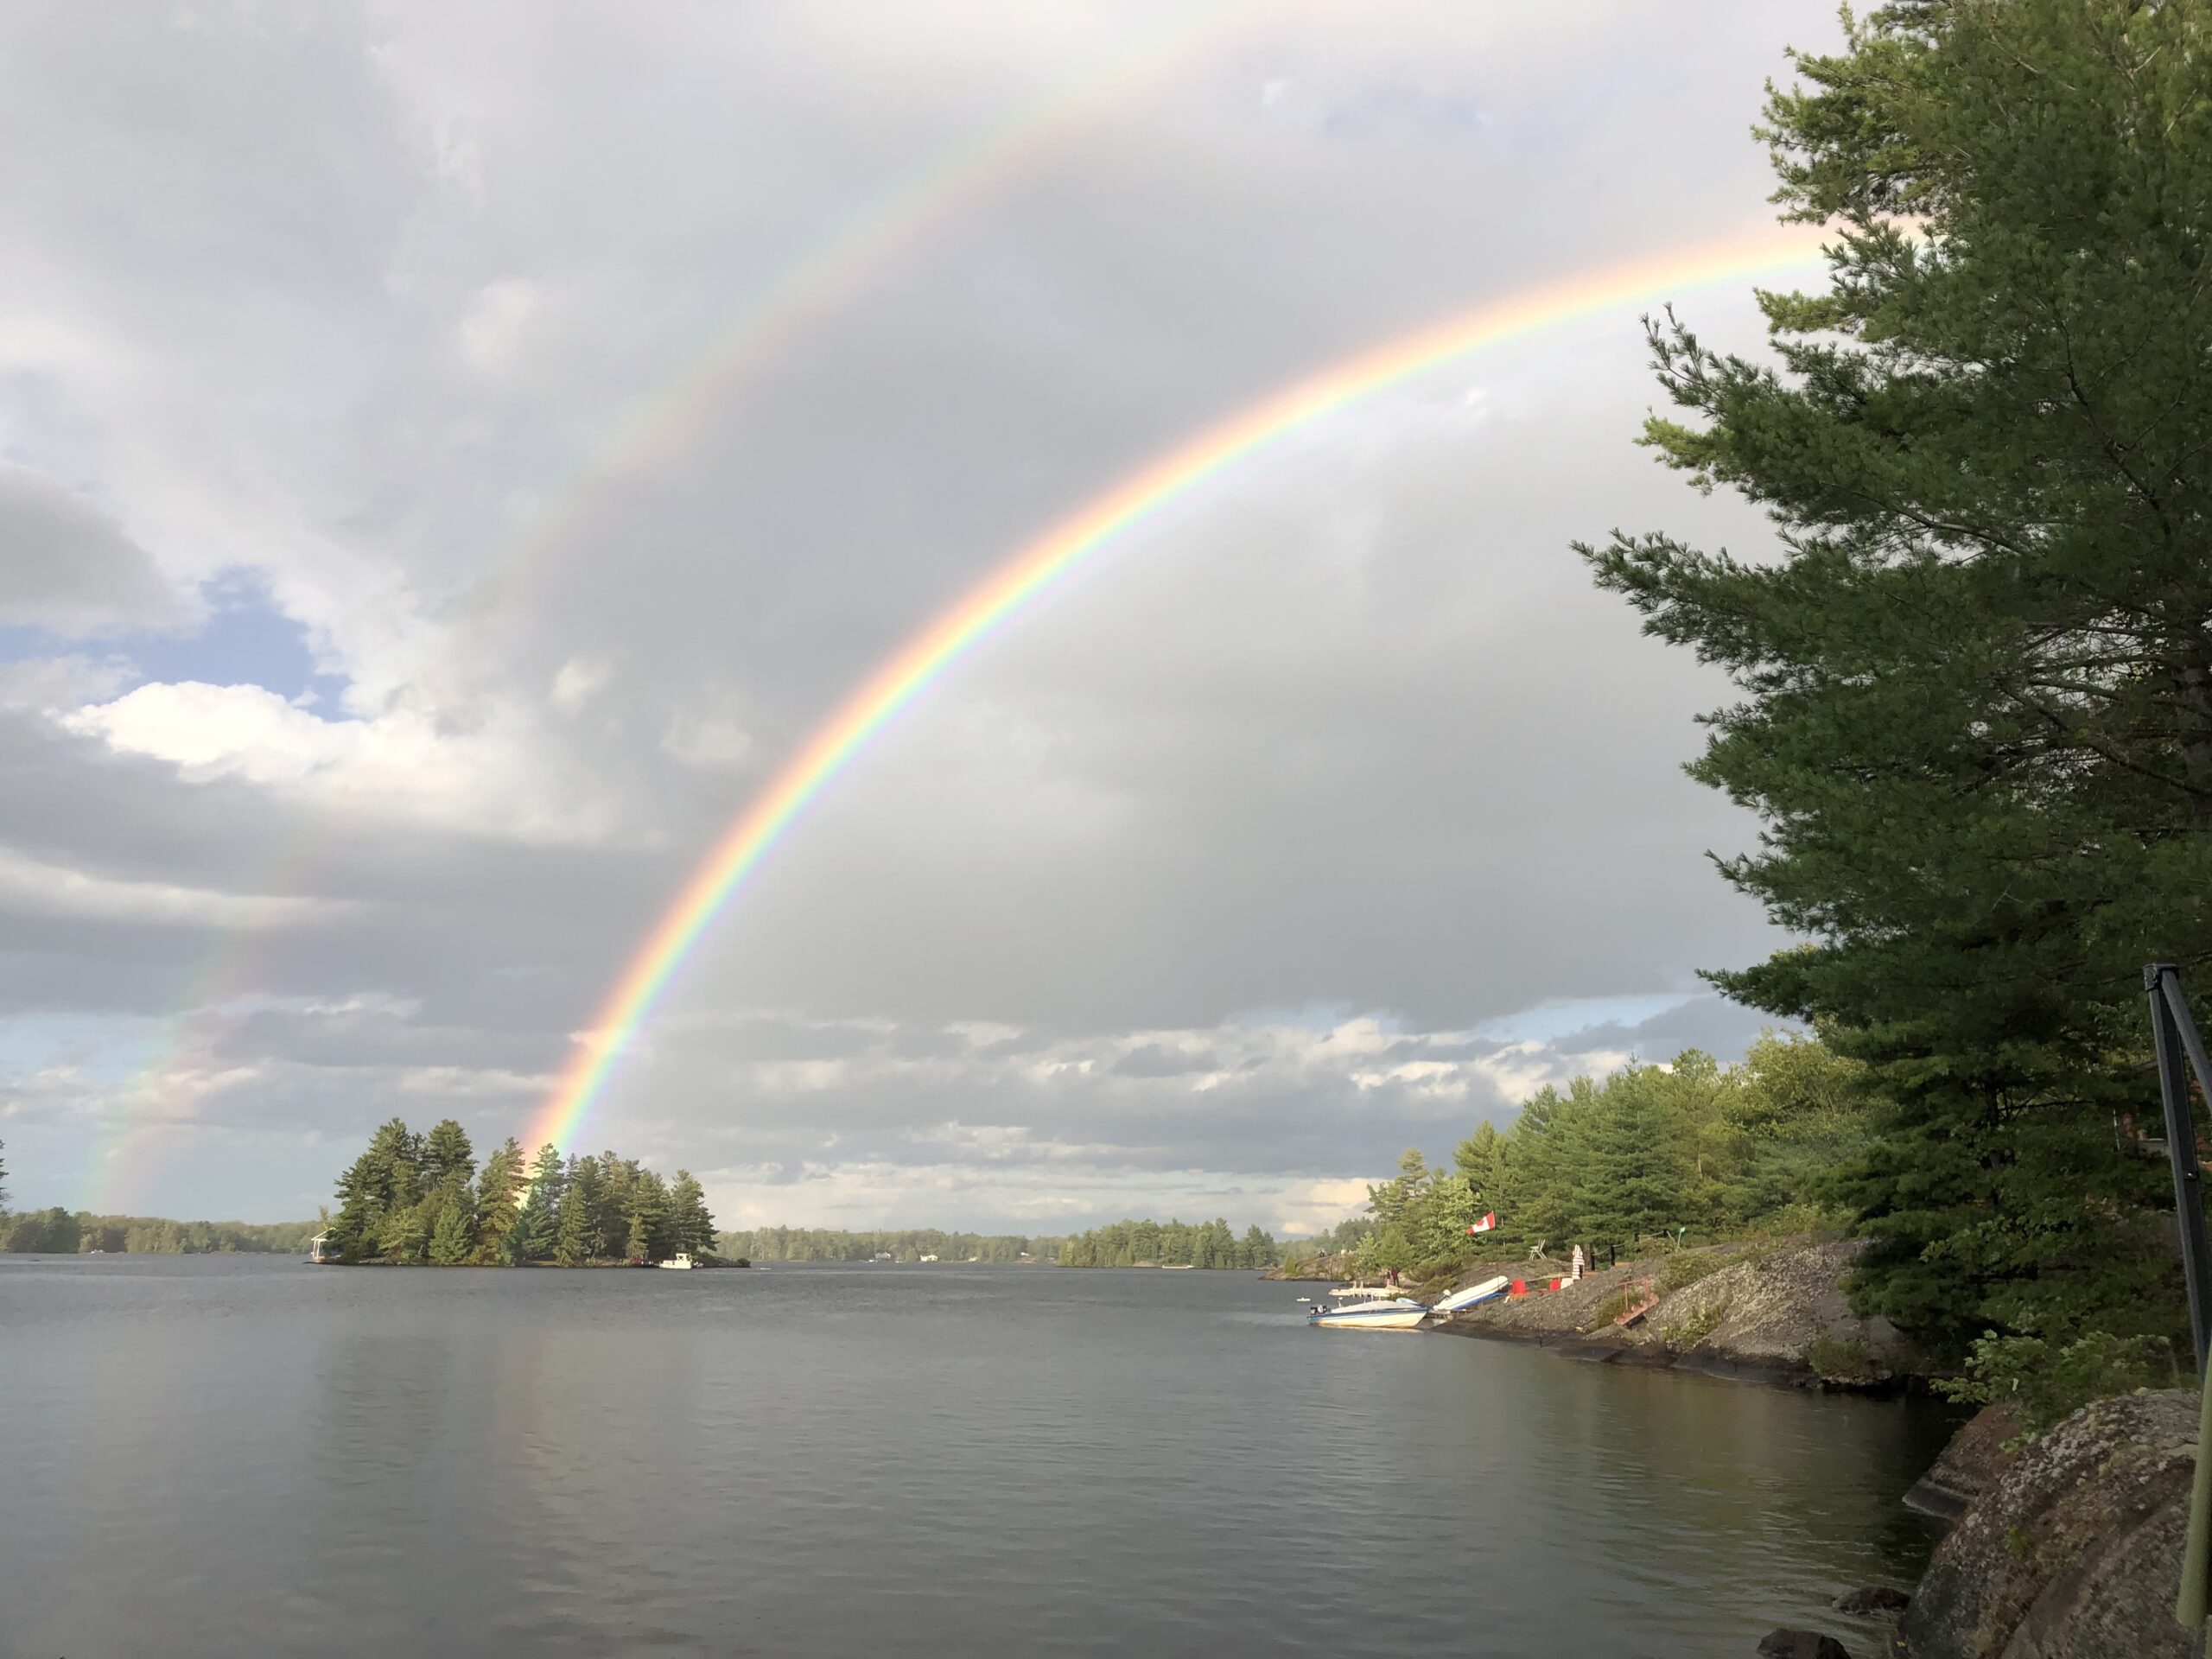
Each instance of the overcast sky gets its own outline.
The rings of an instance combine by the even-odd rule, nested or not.
[[[1035,533],[1153,455],[1292,379],[1454,311],[1769,224],[1767,161],[1748,130],[1785,47],[1832,43],[1829,0],[1392,0],[1206,6],[1114,0],[640,5],[24,4],[0,10],[0,1125],[15,1203],[252,1219],[308,1217],[375,1122],[458,1116],[482,1147],[525,1128],[625,963],[721,830],[857,679]],[[1659,527],[1755,554],[1768,532],[1739,503],[1702,499],[1632,443],[1654,392],[1633,306],[1444,366],[1216,478],[970,656],[859,758],[721,915],[619,1070],[583,1140],[699,1173],[724,1224],[950,1224],[1044,1233],[1146,1211],[1301,1230],[1349,1213],[1408,1143],[1436,1154],[1544,1082],[1698,1044],[1733,1058],[1760,1022],[1701,991],[1694,970],[1762,956],[1778,938],[1708,867],[1754,826],[1679,772],[1726,686],[1590,588],[1570,540]],[[1742,282],[1681,296],[1709,338],[1756,350],[1758,319]]]

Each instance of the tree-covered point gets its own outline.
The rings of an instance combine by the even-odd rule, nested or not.
[[[1631,1065],[1603,1078],[1577,1077],[1563,1093],[1548,1085],[1528,1102],[1505,1133],[1485,1122],[1455,1148],[1451,1166],[1430,1166],[1418,1148],[1405,1153],[1397,1178],[1370,1189],[1370,1217],[1295,1249],[1299,1256],[1349,1248],[1361,1270],[1400,1269],[1430,1277],[1474,1262],[1522,1255],[1539,1246],[1562,1251],[1573,1243],[1630,1249],[1643,1240],[1706,1239],[1751,1230],[1798,1230],[1839,1218],[1807,1199],[1821,1174],[1865,1147],[1871,1120],[1863,1067],[1806,1037],[1769,1033],[1751,1046],[1743,1064],[1726,1066],[1701,1051],[1688,1050],[1666,1065]],[[1467,1231],[1485,1213],[1496,1214],[1496,1227],[1478,1234]]]
[[[572,1267],[624,1262],[659,1262],[683,1253],[706,1256],[713,1251],[715,1232],[699,1184],[688,1171],[678,1170],[672,1182],[612,1152],[564,1159],[549,1143],[526,1167],[523,1151],[512,1136],[486,1158],[480,1172],[468,1136],[458,1123],[447,1119],[420,1136],[397,1117],[382,1126],[337,1184],[338,1211],[329,1224],[330,1244],[342,1261],[442,1265],[543,1264]]]
[[[1055,1259],[1059,1240],[1015,1236],[988,1235],[927,1229],[875,1231],[776,1227],[721,1233],[716,1247],[722,1255],[762,1262],[860,1262],[887,1256],[899,1262],[918,1262],[928,1257],[949,1263],[1014,1264]]]
[[[1281,1258],[1276,1241],[1255,1224],[1241,1237],[1234,1234],[1224,1218],[1198,1224],[1127,1220],[1063,1239],[1058,1254],[1059,1266],[1076,1268],[1157,1266],[1187,1266],[1202,1268],[1246,1269],[1274,1267]]]

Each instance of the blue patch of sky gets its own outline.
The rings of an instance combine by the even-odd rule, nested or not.
[[[113,1088],[124,1084],[168,1046],[167,1024],[157,1017],[136,1014],[37,1014],[0,1021],[0,1077],[28,1077],[50,1069],[67,1068],[93,1087]]]
[[[1695,998],[1695,992],[1648,994],[1550,1001],[1477,1026],[1475,1035],[1503,1042],[1554,1042],[1577,1033],[1606,1026],[1633,1027],[1684,1006]]]
[[[1231,1027],[1256,1030],[1287,1027],[1317,1033],[1331,1031],[1354,1015],[1349,1004],[1311,1004],[1296,1007],[1259,1008],[1241,1013],[1226,1022]],[[1395,1015],[1382,1014],[1376,1017],[1383,1030],[1395,1032],[1400,1026]]]
[[[190,633],[129,632],[90,639],[68,639],[35,627],[0,627],[0,663],[70,655],[87,655],[125,660],[133,671],[130,684],[193,681],[218,685],[255,683],[292,702],[305,698],[325,710],[338,704],[348,682],[318,668],[303,626],[276,607],[264,582],[250,571],[226,572],[200,588],[206,611],[202,626]]]

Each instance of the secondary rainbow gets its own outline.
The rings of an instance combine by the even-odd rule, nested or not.
[[[535,513],[495,552],[467,601],[475,617],[494,615],[534,574],[549,569],[553,556],[598,521],[626,486],[683,453],[762,364],[964,212],[1022,177],[1098,115],[1151,91],[1262,8],[1260,0],[1209,0],[1077,71],[1004,118],[936,152],[922,165],[812,242],[739,303],[684,360],[613,419]],[[183,1028],[194,1014],[251,988],[264,935],[247,928],[219,933],[213,950],[195,963],[172,1001],[180,1012],[159,1028],[152,1055],[134,1069],[130,1089],[147,1100],[124,1106],[87,1149],[86,1201],[97,1211],[119,1207],[118,1166],[133,1136],[151,1127],[188,1043]],[[300,884],[321,843],[305,830],[276,855],[260,889],[278,893]],[[472,637],[467,629],[454,630],[456,652]]]
[[[1811,266],[1818,244],[1808,235],[1768,232],[1754,238],[1656,257],[1564,281],[1478,307],[1358,354],[1251,405],[1145,466],[1033,539],[873,672],[748,805],[693,874],[628,963],[539,1115],[528,1143],[569,1147],[643,1020],[732,895],[802,813],[887,724],[959,660],[1092,555],[1241,461],[1347,406],[1456,359],[1596,315],[1718,282],[1751,280]]]

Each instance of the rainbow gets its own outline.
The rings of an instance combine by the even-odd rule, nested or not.
[[[761,365],[966,209],[989,199],[1104,111],[1160,86],[1208,43],[1262,10],[1261,0],[1211,0],[1178,12],[1173,21],[1071,75],[1003,118],[947,146],[809,244],[735,307],[680,366],[622,409],[578,465],[493,556],[464,601],[465,612],[480,620],[513,600],[519,584],[591,525],[630,485],[678,456]],[[244,993],[251,985],[260,935],[243,928],[226,932],[191,971],[172,1001],[183,1011],[166,1022],[154,1053],[134,1069],[130,1089],[158,1097],[186,1046],[181,1028],[189,1013]],[[118,1166],[133,1138],[153,1125],[155,1105],[122,1105],[87,1148],[86,1200],[95,1211],[118,1208]],[[280,853],[263,889],[279,893],[302,881],[315,845],[303,842]]]
[[[1810,235],[1770,231],[1756,237],[1637,262],[1480,306],[1361,353],[1249,406],[1146,465],[1031,540],[876,669],[769,782],[713,849],[632,957],[533,1124],[529,1143],[569,1147],[636,1032],[733,894],[807,808],[889,722],[959,661],[1093,555],[1243,460],[1348,406],[1452,360],[1605,312],[1718,282],[1751,280],[1809,267],[1818,252]]]

